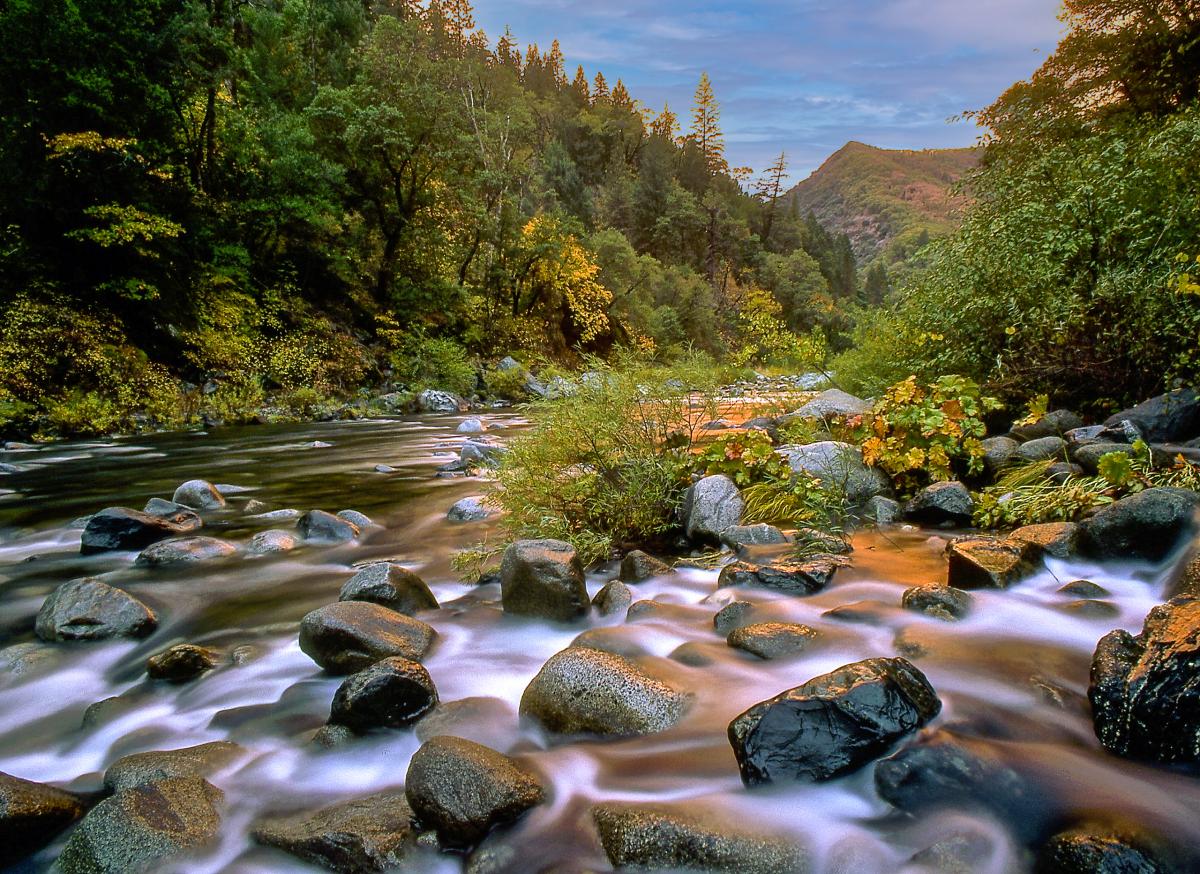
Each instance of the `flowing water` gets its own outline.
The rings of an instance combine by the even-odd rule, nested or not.
[[[440,636],[425,662],[444,702],[477,698],[458,720],[460,734],[520,758],[550,785],[549,799],[499,838],[517,849],[518,870],[610,870],[588,822],[594,800],[688,802],[737,823],[791,834],[811,851],[816,871],[869,873],[903,871],[913,853],[948,835],[969,834],[986,849],[974,864],[979,871],[1022,871],[1027,862],[1006,829],[976,813],[949,811],[917,821],[898,816],[873,792],[870,767],[832,783],[746,791],[724,732],[729,721],[746,707],[848,662],[906,651],[926,673],[945,705],[936,722],[1037,782],[1030,815],[1069,819],[1100,811],[1140,823],[1184,846],[1200,843],[1200,785],[1191,776],[1119,760],[1099,750],[1085,704],[1090,659],[1097,640],[1115,626],[1137,631],[1163,586],[1162,569],[1055,562],[1008,592],[978,592],[969,618],[949,624],[899,609],[903,588],[944,579],[941,537],[913,530],[858,535],[853,566],[815,597],[795,598],[764,590],[717,590],[713,571],[686,570],[634,586],[635,597],[659,603],[633,621],[611,616],[568,626],[507,616],[500,611],[498,585],[463,585],[449,569],[452,552],[485,538],[493,523],[451,523],[444,516],[455,500],[487,489],[481,480],[437,478],[436,467],[458,454],[457,416],[411,419],[236,429],[56,446],[4,455],[25,470],[5,478],[0,496],[0,646],[32,641],[33,618],[47,593],[66,580],[90,574],[119,585],[154,607],[162,624],[148,640],[44,646],[17,672],[0,664],[0,771],[87,792],[99,788],[104,769],[122,755],[228,739],[244,746],[247,754],[212,779],[227,795],[222,841],[171,870],[250,872],[311,870],[291,857],[251,844],[249,824],[264,814],[307,809],[400,785],[418,741],[413,731],[384,732],[332,750],[312,745],[340,679],[324,675],[297,647],[297,622],[310,610],[333,601],[357,565],[385,558],[401,562],[426,578],[444,608],[421,616]],[[132,553],[79,557],[79,517],[113,505],[136,507],[194,477],[238,487],[228,509],[209,517],[204,533],[242,543],[271,523],[250,521],[240,509],[251,497],[277,508],[357,509],[377,521],[356,543],[260,558],[237,557],[185,571],[133,568]],[[586,630],[694,696],[695,702],[679,725],[661,735],[615,741],[551,739],[516,715],[521,692],[545,660]],[[754,602],[754,621],[800,621],[820,631],[818,643],[796,658],[767,662],[732,649],[713,631],[712,614],[734,597]],[[146,679],[146,657],[185,640],[224,651],[226,664],[191,683],[176,686]],[[1057,589],[1081,577],[1107,588],[1117,616],[1091,617]],[[460,871],[461,859],[428,856],[421,871]],[[855,623],[824,618],[825,610],[857,603]],[[31,872],[48,868],[61,842],[26,866]],[[592,593],[614,574],[590,575]],[[83,725],[86,708],[109,700]]]

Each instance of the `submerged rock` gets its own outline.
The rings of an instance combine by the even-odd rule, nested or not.
[[[904,511],[906,518],[917,523],[929,525],[966,525],[970,523],[974,509],[974,502],[968,489],[960,482],[936,482],[921,491],[906,504]]]
[[[365,602],[350,601],[331,604],[309,613],[301,620],[299,641],[301,650],[327,671],[334,674],[347,674],[359,671],[382,659],[398,655],[418,662],[430,648],[436,636],[434,629],[427,624],[379,605]]]
[[[246,554],[250,556],[259,556],[283,553],[295,549],[298,544],[297,538],[289,532],[275,529],[257,533],[248,543],[246,549]]]
[[[345,726],[359,733],[376,728],[403,728],[414,724],[437,706],[439,700],[437,690],[427,670],[417,662],[399,656],[383,659],[346,679],[336,692],[332,704],[330,718],[332,724]]]
[[[654,577],[667,575],[673,572],[672,568],[664,562],[640,550],[632,550],[622,558],[619,571],[619,579],[626,583],[638,583]]]
[[[409,616],[425,610],[435,610],[439,608],[438,601],[422,578],[399,565],[388,562],[380,562],[366,566],[352,577],[342,588],[339,595],[339,601],[358,601],[375,603]]]
[[[590,606],[582,565],[574,547],[565,542],[556,540],[522,540],[509,545],[503,555],[500,571],[503,609],[507,613],[544,618],[564,622],[574,621],[586,615]]]
[[[83,815],[85,809],[81,800],[72,794],[54,787],[0,773],[0,867],[12,864],[40,850]]]
[[[1098,558],[1138,558],[1154,561],[1162,560],[1195,530],[1195,514],[1200,505],[1200,493],[1174,488],[1152,488],[1105,506],[1081,524],[1081,550],[1087,555]]]
[[[246,750],[237,744],[226,741],[218,741],[174,750],[142,752],[122,757],[109,766],[104,775],[104,786],[110,792],[119,792],[145,784],[173,778],[210,778],[245,755]]]
[[[178,644],[149,658],[146,664],[147,674],[153,679],[160,679],[178,683],[195,679],[218,664],[219,654],[213,650],[192,644]]]
[[[484,502],[483,498],[479,496],[474,496],[461,499],[454,504],[447,513],[447,517],[450,521],[463,522],[481,521],[490,517],[493,513]]]
[[[685,494],[680,514],[687,537],[693,540],[709,542],[718,542],[727,529],[738,525],[745,508],[745,503],[737,487],[732,480],[723,475],[706,476],[690,486]]]
[[[238,551],[234,545],[220,539],[209,537],[189,537],[162,541],[148,547],[138,555],[135,564],[146,567],[157,567],[195,563],[225,558],[233,555]]]
[[[727,641],[728,645],[764,659],[782,658],[798,654],[806,649],[818,636],[816,631],[808,626],[795,623],[769,622],[753,624],[734,629],[728,634]]]
[[[226,503],[225,499],[215,485],[203,480],[191,480],[182,484],[175,490],[172,500],[176,503],[197,510],[216,510],[225,507]]]
[[[1002,540],[995,538],[981,537],[977,538],[967,538],[950,543],[946,551],[948,562],[948,585],[959,589],[1006,588],[1022,579],[1034,570],[1033,551],[1027,542]]]
[[[947,621],[961,619],[969,613],[973,599],[968,592],[946,585],[934,585],[930,586],[918,586],[907,589],[902,596],[901,606],[905,609],[923,613],[929,616]]]
[[[115,507],[102,510],[89,518],[81,536],[80,554],[88,555],[109,551],[140,550],[158,541],[188,533],[202,526],[201,520],[194,512],[187,510],[165,517],[141,512],[127,508]]]
[[[93,578],[86,578],[62,584],[45,600],[37,616],[35,628],[38,637],[46,641],[96,640],[117,636],[139,638],[149,635],[157,627],[158,621],[155,612],[133,596]]]
[[[778,562],[762,565],[739,561],[725,566],[718,577],[718,587],[739,586],[760,586],[793,594],[806,595],[820,591],[828,585],[838,568],[846,565],[846,560],[828,555],[815,557],[806,561]]]
[[[359,527],[351,522],[322,510],[311,510],[300,517],[297,522],[297,528],[303,538],[307,541],[319,543],[335,543],[346,542],[356,539],[361,533]]]

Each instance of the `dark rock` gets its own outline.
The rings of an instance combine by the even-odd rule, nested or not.
[[[1080,529],[1077,524],[1068,522],[1054,522],[1025,526],[1017,529],[1008,535],[1009,542],[1018,542],[1028,544],[1037,556],[1048,556],[1060,559],[1066,559],[1075,555],[1078,549],[1080,534]]]
[[[428,672],[420,663],[401,657],[389,657],[381,660],[346,679],[337,690],[331,705],[330,723],[345,726],[359,733],[378,728],[402,728],[412,725],[432,711],[438,703],[438,693]]]
[[[720,538],[722,543],[736,550],[744,546],[769,545],[780,545],[788,542],[787,538],[780,529],[774,526],[762,523],[753,525],[735,525],[728,528],[722,533]]]
[[[1046,480],[1060,486],[1065,484],[1072,479],[1083,477],[1086,472],[1080,465],[1066,462],[1057,462],[1048,466],[1045,471]]]
[[[706,476],[693,484],[686,492],[680,512],[687,537],[695,541],[718,542],[726,530],[739,524],[746,505],[738,489],[731,479],[723,475]]]
[[[359,529],[360,532],[372,527],[377,527],[375,523],[366,515],[358,511],[350,509],[340,510],[336,515],[337,518],[350,523]]]
[[[727,604],[715,614],[713,619],[714,627],[718,634],[727,637],[730,632],[746,623],[753,608],[753,604],[746,601],[736,600]]]
[[[967,487],[959,482],[939,482],[926,487],[905,505],[904,514],[907,519],[921,524],[934,525],[948,524],[957,526],[966,525],[971,522],[974,509],[974,501]]]
[[[84,814],[84,804],[75,795],[53,787],[0,773],[0,866],[10,865],[40,850]]]
[[[1084,423],[1081,417],[1068,410],[1061,409],[1049,412],[1034,423],[1013,428],[1012,432],[1013,436],[1022,441],[1030,441],[1053,436],[1062,436],[1075,429],[1083,427]]]
[[[438,602],[423,579],[414,573],[398,565],[388,562],[380,562],[366,566],[352,577],[342,588],[339,595],[339,601],[358,601],[376,603],[409,616],[425,610],[435,610],[439,608]]]
[[[864,504],[862,512],[863,517],[878,524],[888,524],[897,522],[903,517],[903,507],[897,500],[882,496],[876,496],[871,498]]]
[[[504,552],[500,570],[503,608],[506,613],[547,618],[555,621],[570,622],[587,615],[590,604],[584,580],[583,569],[575,548],[566,542],[555,540],[521,540],[510,545]]]
[[[335,674],[347,674],[359,671],[384,658],[398,656],[417,661],[429,650],[436,636],[434,629],[427,624],[379,605],[365,602],[339,602],[309,612],[300,623],[300,648],[325,670]]]
[[[607,583],[592,600],[593,605],[602,616],[609,616],[628,609],[633,600],[631,592],[627,586],[618,580]]]
[[[218,741],[175,750],[142,752],[122,757],[109,766],[104,775],[104,786],[110,792],[119,792],[145,784],[173,778],[210,778],[245,755],[245,750],[237,744],[226,741]]]
[[[1077,580],[1064,585],[1057,590],[1059,594],[1080,598],[1103,598],[1109,596],[1110,592],[1106,589],[1088,580]]]
[[[946,585],[932,585],[909,588],[902,595],[901,605],[905,609],[923,613],[929,616],[947,621],[952,621],[963,618],[970,612],[973,600],[972,596],[966,591]]]
[[[494,828],[512,823],[543,800],[545,791],[540,781],[513,760],[492,749],[460,738],[440,736],[429,739],[413,756],[406,777],[406,797],[423,826],[434,828],[443,847],[458,849],[473,848]]]
[[[257,533],[248,543],[246,549],[246,554],[250,556],[260,556],[287,552],[297,548],[298,540],[290,532],[275,529]]]
[[[318,543],[336,543],[352,541],[360,535],[360,529],[354,524],[327,512],[319,510],[311,510],[300,517],[297,522],[297,528],[303,538],[307,541]]]
[[[999,436],[983,439],[982,446],[984,451],[983,464],[988,473],[994,477],[1009,466],[1021,445],[1019,441],[1007,436]]]
[[[1082,827],[1054,835],[1039,851],[1035,869],[1038,874],[1172,874],[1174,868],[1158,862],[1150,852],[1136,846],[1135,842],[1111,829]]]
[[[520,706],[521,714],[535,718],[549,731],[561,734],[590,733],[604,735],[627,736],[656,733],[672,727],[684,713],[689,703],[689,696],[646,674],[633,663],[619,656],[591,649],[571,647],[551,657],[543,666],[523,693]]]
[[[1085,618],[1110,619],[1120,616],[1120,610],[1113,604],[1105,601],[1093,599],[1081,599],[1058,605],[1058,610]]]
[[[1079,427],[1072,429],[1066,432],[1062,435],[1072,447],[1076,447],[1099,441],[1106,430],[1103,424]]]
[[[138,555],[135,564],[146,567],[159,567],[195,563],[229,557],[236,553],[236,547],[230,543],[213,537],[188,537],[161,541],[146,548]]]
[[[941,702],[923,674],[905,659],[868,659],[847,665],[751,707],[729,723],[728,735],[746,785],[793,780],[826,780],[855,770],[886,752],[898,740],[930,721],[941,710]]]
[[[728,645],[767,660],[795,655],[804,651],[817,636],[817,632],[809,626],[793,623],[769,622],[753,624],[734,629],[727,636]]]
[[[153,679],[167,680],[173,682],[185,682],[195,679],[218,664],[219,656],[214,650],[192,644],[178,644],[149,658],[146,664],[147,674]]]
[[[1018,541],[1010,541],[991,538],[968,538],[951,542],[946,549],[948,560],[948,585],[961,589],[1006,588],[1022,579],[1034,570],[1034,552],[1028,544]]]
[[[126,508],[115,507],[102,510],[89,518],[81,536],[80,552],[85,555],[122,550],[140,550],[156,542],[170,537],[182,535],[201,527],[201,519],[193,511],[182,511],[169,517],[153,515]]]
[[[633,550],[625,555],[620,563],[619,578],[624,583],[638,583],[654,577],[667,575],[673,572],[670,566],[640,550]]]
[[[760,586],[793,594],[806,595],[819,591],[828,585],[838,568],[845,565],[846,561],[835,556],[817,556],[806,561],[784,562],[762,565],[738,561],[725,566],[718,577],[718,587],[739,586]]]
[[[212,483],[201,480],[191,480],[182,484],[175,490],[172,500],[176,503],[195,510],[217,510],[226,506],[226,500]]]
[[[1173,573],[1166,586],[1164,598],[1169,599],[1180,595],[1187,595],[1200,596],[1200,555],[1196,555],[1188,561],[1180,563]]]
[[[158,621],[155,612],[133,596],[93,578],[85,578],[63,584],[47,597],[37,616],[35,629],[38,637],[46,641],[95,640],[118,636],[140,638],[149,635],[157,627]]]
[[[1082,523],[1081,552],[1096,558],[1139,558],[1154,561],[1162,560],[1187,536],[1195,530],[1195,514],[1200,502],[1200,493],[1175,488],[1152,488],[1117,501],[1103,508]]]
[[[476,496],[461,499],[454,504],[447,513],[447,519],[456,522],[472,522],[485,520],[491,516],[492,512],[484,502],[483,498]]]
[[[1106,427],[1113,428],[1125,420],[1134,423],[1148,442],[1182,442],[1200,436],[1200,397],[1193,389],[1182,389],[1150,399],[1130,409],[1117,413],[1105,420]]]
[[[1014,460],[1022,462],[1034,462],[1067,459],[1067,442],[1060,437],[1052,436],[1032,440],[1020,446],[1015,455]]]
[[[861,449],[851,444],[834,441],[825,441],[806,445],[790,445],[781,447],[775,451],[787,460],[794,473],[798,474],[805,473],[816,477],[828,488],[844,496],[851,505],[861,505],[873,497],[888,494],[891,488],[889,479],[883,471],[865,464]]]
[[[1122,443],[1098,442],[1075,447],[1072,456],[1073,460],[1088,474],[1094,476],[1098,474],[1100,461],[1103,456],[1113,453],[1120,453],[1132,458],[1136,457],[1137,452],[1132,445]]]
[[[182,504],[156,497],[148,500],[143,508],[143,512],[152,515],[165,517],[174,515],[184,511],[188,511],[190,508]]]

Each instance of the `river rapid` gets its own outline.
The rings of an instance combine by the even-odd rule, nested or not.
[[[66,580],[95,575],[134,594],[158,612],[160,626],[147,640],[47,645],[22,662],[0,651],[0,771],[81,791],[99,790],[105,768],[122,755],[231,739],[247,753],[210,779],[226,793],[221,843],[170,868],[198,872],[315,871],[286,854],[252,844],[250,824],[265,814],[308,809],[401,785],[419,741],[414,730],[379,733],[330,750],[312,744],[342,678],[326,676],[297,646],[297,624],[308,611],[332,602],[357,565],[387,559],[406,565],[426,579],[443,608],[420,615],[440,636],[425,662],[444,702],[483,697],[457,723],[461,735],[518,758],[545,778],[549,800],[493,840],[514,846],[520,870],[611,871],[587,813],[598,800],[688,802],[735,822],[789,834],[810,850],[816,872],[927,871],[909,858],[938,840],[966,833],[983,849],[973,867],[995,873],[1027,871],[1029,860],[1007,827],[973,811],[949,810],[919,819],[900,816],[873,791],[872,767],[828,783],[746,791],[725,733],[729,720],[751,705],[851,661],[906,653],[925,672],[944,704],[933,726],[951,730],[1036,782],[1030,816],[1051,808],[1067,819],[1098,811],[1143,824],[1183,846],[1200,844],[1200,783],[1189,775],[1123,761],[1101,750],[1085,702],[1090,661],[1098,639],[1117,626],[1137,632],[1163,590],[1166,568],[1055,562],[1010,590],[977,592],[970,616],[952,624],[900,609],[900,594],[909,586],[945,580],[942,534],[899,527],[856,535],[853,562],[825,591],[803,599],[765,590],[716,589],[717,571],[687,569],[632,586],[635,598],[658,602],[627,623],[623,614],[564,626],[503,614],[498,585],[464,585],[449,568],[453,552],[494,534],[494,522],[454,523],[445,518],[451,504],[490,487],[478,478],[438,478],[437,467],[458,455],[457,415],[133,437],[4,453],[4,460],[23,469],[0,480],[0,648],[34,641],[33,620],[46,595]],[[252,498],[275,508],[358,510],[377,522],[354,543],[254,558],[239,556],[182,570],[134,568],[132,552],[79,556],[80,518],[109,506],[137,507],[195,477],[234,487],[227,509],[207,516],[203,533],[242,544],[274,523],[249,520],[241,508]],[[552,738],[516,714],[522,691],[546,660],[586,630],[696,697],[685,718],[663,734],[617,741]],[[819,631],[818,642],[797,657],[766,662],[729,647],[713,628],[713,613],[733,598],[754,602],[754,621],[799,621]],[[225,654],[222,666],[182,686],[150,680],[145,675],[145,658],[181,641],[211,646]],[[1107,589],[1116,615],[1094,616],[1058,588],[1081,578]],[[462,859],[429,854],[419,871],[460,872]],[[65,837],[19,869],[48,871]],[[588,576],[590,594],[616,575],[610,568]],[[823,616],[831,608],[852,604],[851,622]],[[500,412],[486,419],[516,427],[521,421]]]

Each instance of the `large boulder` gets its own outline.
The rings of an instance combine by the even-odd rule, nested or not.
[[[417,406],[422,413],[443,413],[464,412],[469,409],[469,404],[462,398],[449,392],[433,389],[426,389],[417,396]]]
[[[884,495],[890,492],[890,482],[883,471],[865,464],[861,449],[851,444],[834,441],[825,441],[806,445],[786,445],[775,451],[786,459],[795,473],[806,473],[818,478],[825,487],[843,495],[852,504],[859,505],[878,495]]]
[[[145,784],[176,778],[210,778],[231,765],[245,755],[245,750],[237,744],[227,741],[219,741],[173,750],[144,752],[127,755],[112,763],[104,773],[104,786],[107,791],[116,793]]]
[[[64,874],[130,874],[134,872],[174,870],[169,861],[181,854],[199,849],[216,840],[220,824],[219,805],[223,797],[220,791],[202,779],[190,776],[146,783],[122,791],[103,801],[86,815],[67,841],[55,867]]]
[[[1103,508],[1082,523],[1081,549],[1085,554],[1098,558],[1137,558],[1155,561],[1162,560],[1188,535],[1195,529],[1195,515],[1200,504],[1200,493],[1174,488],[1152,488],[1117,501]]]
[[[1012,434],[1022,441],[1030,441],[1053,436],[1062,436],[1075,429],[1083,427],[1084,423],[1081,417],[1069,410],[1059,409],[1047,413],[1035,422],[1027,425],[1022,425],[1012,429]]]
[[[173,502],[195,510],[217,510],[225,507],[226,503],[225,499],[215,485],[209,482],[197,479],[188,481],[179,486],[175,491],[172,498]]]
[[[179,536],[195,530],[201,526],[201,520],[194,512],[186,510],[167,516],[154,515],[127,508],[114,507],[104,509],[90,517],[81,536],[80,552],[85,555],[122,550],[140,550],[156,542],[170,537]]]
[[[1196,693],[1200,674],[1200,597],[1181,596],[1150,611],[1141,634],[1136,637],[1119,628],[1100,640],[1093,658],[1089,691],[1096,735],[1107,749],[1120,755],[1157,761],[1194,763],[1200,761],[1200,704]]]
[[[680,512],[686,534],[690,539],[707,542],[718,542],[727,529],[739,524],[746,505],[739,490],[732,480],[722,474],[702,478],[687,489]]]
[[[744,782],[748,785],[794,780],[821,781],[854,771],[886,752],[898,740],[930,721],[942,709],[938,696],[921,671],[903,658],[876,658],[850,664],[753,706],[730,722],[728,734]]]
[[[423,826],[435,829],[441,846],[454,849],[469,849],[475,846],[494,828],[512,823],[543,800],[546,792],[539,779],[513,760],[492,749],[462,738],[447,736],[436,736],[427,741],[412,757],[405,781],[406,797]]]
[[[1021,542],[1027,544],[1040,556],[1047,556],[1060,559],[1071,558],[1078,550],[1081,529],[1077,524],[1069,522],[1049,522],[1021,527],[1010,533],[1007,539],[1011,542]]]
[[[131,595],[93,578],[85,578],[62,584],[45,600],[36,618],[35,629],[37,636],[46,641],[95,640],[113,637],[142,638],[153,632],[159,622],[153,610]]]
[[[960,589],[1007,588],[1032,573],[1035,567],[1034,559],[1036,552],[1027,542],[986,537],[960,539],[952,542],[946,548],[948,563],[947,585]]]
[[[590,603],[585,584],[583,568],[575,548],[566,542],[555,540],[522,540],[509,545],[503,555],[500,572],[504,612],[567,622],[573,621],[588,614]]]
[[[721,541],[732,549],[737,550],[744,547],[782,545],[788,542],[787,536],[776,526],[763,523],[749,525],[736,525],[726,529],[721,536]]]
[[[829,420],[867,414],[871,411],[871,405],[865,400],[838,389],[831,388],[820,393],[795,411],[779,418],[778,422],[782,425],[797,419],[806,420]]]
[[[733,629],[727,636],[727,644],[731,647],[744,651],[763,659],[772,659],[788,657],[801,653],[817,638],[817,632],[809,626],[795,623],[779,622],[767,622],[747,625]]]
[[[436,610],[440,605],[423,579],[416,574],[396,564],[388,562],[380,562],[366,566],[345,583],[339,594],[339,601],[359,601],[375,603],[409,616],[425,610]]]
[[[959,481],[934,483],[922,490],[905,505],[904,513],[906,518],[919,524],[934,525],[948,524],[958,526],[968,525],[971,521],[974,509],[974,501],[967,487]]]
[[[965,617],[971,609],[973,598],[968,592],[948,585],[928,585],[909,588],[902,595],[901,605],[905,609],[921,613],[945,621],[953,621]]]
[[[195,679],[218,665],[220,655],[214,650],[198,645],[185,643],[175,645],[150,657],[146,664],[148,677],[179,683]]]
[[[734,562],[725,566],[718,577],[718,587],[741,586],[759,586],[798,595],[812,594],[821,590],[829,584],[838,568],[848,563],[844,558],[831,555],[819,555],[803,561],[781,561],[768,564],[758,564],[742,561]]]
[[[571,647],[549,658],[524,691],[520,705],[520,713],[538,720],[549,731],[561,734],[587,733],[616,736],[629,736],[655,733],[668,729],[680,719],[690,702],[690,696],[646,674],[632,662],[614,654],[586,648]]]
[[[160,567],[190,564],[230,557],[238,551],[232,543],[211,537],[198,536],[166,540],[153,544],[142,551],[137,557],[135,564],[144,567]]]
[[[366,602],[346,601],[325,606],[309,613],[301,620],[299,640],[301,650],[327,671],[334,674],[351,674],[385,658],[399,656],[418,662],[430,648],[436,636],[434,629],[427,624],[379,605]]]
[[[331,708],[330,723],[343,726],[360,733],[377,728],[403,728],[414,724],[434,709],[439,701],[437,690],[427,670],[420,663],[397,656],[383,659],[346,679],[336,691]]]
[[[85,809],[81,800],[71,793],[46,785],[0,773],[0,867],[6,867],[40,850],[83,815]]]
[[[1011,462],[1021,445],[1019,441],[1007,436],[997,436],[984,439],[982,445],[984,451],[983,462],[986,471],[994,477],[1003,471]]]
[[[1182,389],[1150,399],[1132,408],[1117,413],[1107,419],[1104,424],[1110,428],[1118,428],[1122,422],[1129,421],[1137,427],[1148,442],[1184,442],[1200,435],[1200,397],[1194,389]]]
[[[297,521],[297,528],[304,540],[316,543],[338,543],[352,541],[360,535],[360,528],[351,522],[323,510],[311,510],[300,517]]]

